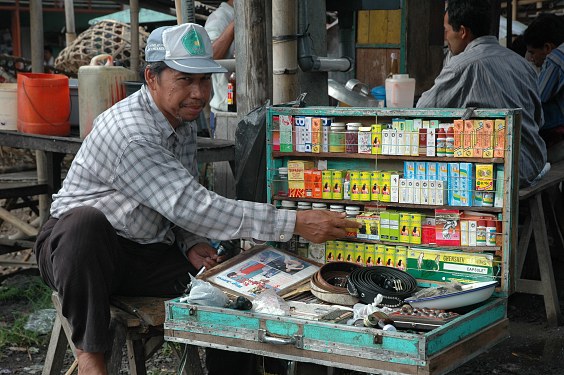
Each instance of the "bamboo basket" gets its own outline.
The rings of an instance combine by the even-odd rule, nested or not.
[[[69,72],[76,75],[80,66],[88,65],[93,57],[102,54],[108,54],[112,56],[115,61],[128,68],[131,66],[130,58],[131,52],[131,34],[130,25],[110,20],[106,20],[95,24],[80,34],[71,44],[61,51],[55,61],[55,68]],[[139,34],[140,64],[144,65],[144,51],[149,33],[140,27]]]

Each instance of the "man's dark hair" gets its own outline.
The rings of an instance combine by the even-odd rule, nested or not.
[[[53,50],[51,46],[47,45],[44,45],[44,50],[50,52],[52,54],[53,54]]]
[[[452,27],[454,31],[459,31],[461,26],[463,26],[470,29],[475,38],[490,34],[492,11],[492,1],[488,0],[448,0],[447,5],[447,11],[449,19],[449,23]]]
[[[141,69],[140,70],[139,74],[142,82],[145,83],[144,72],[146,68],[149,68],[153,75],[160,76],[161,73],[165,70],[169,68],[163,61],[160,61],[156,62],[149,62]]]
[[[528,26],[523,35],[526,45],[536,48],[541,48],[546,43],[552,43],[557,47],[564,42],[564,21],[561,17],[548,13],[542,13]]]

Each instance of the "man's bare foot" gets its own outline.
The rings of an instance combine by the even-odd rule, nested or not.
[[[107,375],[107,372],[104,359],[104,353],[97,353],[85,352],[77,348],[76,350],[79,370],[79,375]]]

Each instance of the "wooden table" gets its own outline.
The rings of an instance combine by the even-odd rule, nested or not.
[[[50,136],[0,130],[0,146],[43,151],[46,159],[46,183],[16,183],[3,186],[0,185],[0,199],[19,197],[25,197],[43,194],[50,196],[55,193],[61,188],[62,180],[62,172],[61,165],[65,154],[76,154],[83,142],[76,134],[68,137]],[[198,137],[198,152],[197,156],[198,162],[206,163],[213,162],[228,161],[233,169],[235,157],[235,147],[233,141]],[[0,255],[25,248],[29,248],[33,241],[11,240],[0,238]]]

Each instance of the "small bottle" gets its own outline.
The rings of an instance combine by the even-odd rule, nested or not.
[[[486,220],[478,220],[476,232],[476,246],[487,246],[486,241],[487,243],[486,236],[487,238],[486,231]]]
[[[496,234],[497,229],[496,226],[496,222],[493,220],[487,220],[486,223],[486,246],[496,246]]]
[[[233,72],[230,76],[228,81],[227,88],[227,98],[228,112],[237,112],[236,93],[236,79],[235,72]]]
[[[274,192],[277,196],[284,197],[288,196],[288,171],[287,167],[280,167],[277,172],[274,176],[274,185],[275,187]]]
[[[454,157],[454,128],[450,125],[447,129],[446,134],[445,145],[445,149],[446,157]]]
[[[390,70],[389,75],[388,73],[388,78],[391,78],[393,75],[398,74],[399,74],[399,63],[396,52],[392,52],[390,56],[391,57]]]
[[[444,129],[445,128],[439,128],[437,132],[436,147],[436,156],[438,157],[442,157],[446,156],[446,133]]]

